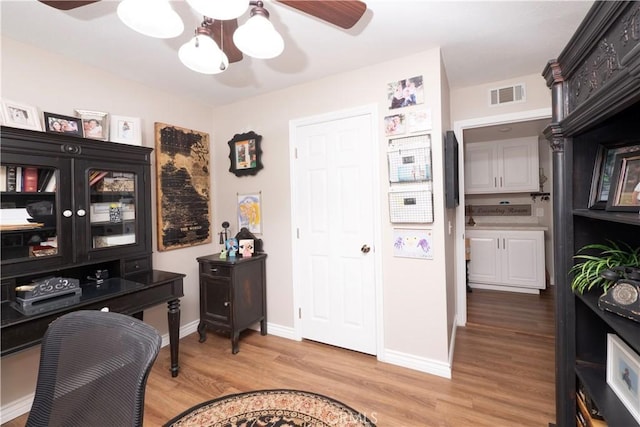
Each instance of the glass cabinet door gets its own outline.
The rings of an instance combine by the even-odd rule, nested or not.
[[[12,164],[2,164],[0,171],[0,189],[1,193],[0,229],[2,237],[1,257],[3,261],[24,258],[44,257],[58,254],[57,224],[55,208],[56,204],[56,197],[55,186],[57,174],[57,169],[48,167],[41,167],[25,164],[18,165]]]
[[[88,176],[90,201],[89,206],[89,242],[90,250],[137,244],[139,232],[137,228],[139,212],[136,211],[138,205],[136,188],[139,177],[136,172],[126,172],[110,169],[92,168],[87,170]]]

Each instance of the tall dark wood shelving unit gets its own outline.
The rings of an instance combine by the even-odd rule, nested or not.
[[[597,154],[600,144],[609,147],[640,144],[640,2],[607,2],[595,3],[557,60],[550,61],[542,72],[552,92],[552,122],[545,132],[553,150],[554,198],[554,228],[556,303],[556,424],[563,427],[576,426],[576,385],[580,382],[600,410],[609,426],[634,426],[639,424],[606,383],[607,334],[614,333],[626,342],[636,353],[640,354],[640,324],[612,313],[600,310],[597,305],[599,291],[577,295],[572,292],[570,270],[574,263],[574,255],[582,246],[592,243],[604,243],[608,240],[621,241],[635,247],[640,246],[640,215],[636,213],[589,209],[589,197]]]

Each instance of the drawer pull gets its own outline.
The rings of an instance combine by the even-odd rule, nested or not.
[[[228,302],[224,302],[224,306],[227,307],[230,305],[230,302],[226,301]]]
[[[216,268],[211,268],[211,272],[213,273],[217,273],[218,271],[218,269]]]

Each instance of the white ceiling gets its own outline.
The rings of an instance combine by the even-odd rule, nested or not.
[[[541,72],[546,62],[559,54],[591,6],[593,1],[466,1],[367,0],[368,9],[363,19],[351,30],[344,30],[270,0],[264,0],[272,21],[285,39],[285,51],[280,57],[270,60],[256,60],[246,56],[242,62],[232,64],[224,74],[212,76],[198,74],[184,67],[178,59],[177,52],[180,46],[191,38],[202,17],[197,16],[184,1],[171,2],[186,24],[182,36],[168,40],[153,39],[134,32],[120,22],[116,15],[117,1],[105,0],[64,13],[33,0],[0,0],[1,30],[3,36],[61,54],[128,79],[185,96],[213,106],[218,106],[327,76],[394,59],[440,46],[450,85],[453,89]],[[239,19],[240,24],[248,18],[244,16]]]

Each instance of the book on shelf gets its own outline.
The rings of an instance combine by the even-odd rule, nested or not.
[[[47,192],[55,192],[56,190],[56,176],[55,171],[51,176],[44,191]]]
[[[0,191],[4,192],[7,191],[7,166],[5,165],[0,165]]]
[[[49,181],[54,174],[56,170],[49,168],[40,168],[38,174],[38,192],[44,192],[48,185]]]
[[[17,167],[14,165],[8,165],[7,168],[7,191],[10,192],[16,192],[16,179]]]
[[[22,192],[23,190],[23,167],[21,166],[16,166],[16,192]]]
[[[28,192],[37,192],[38,188],[38,169],[35,167],[23,167],[23,190],[21,191]]]
[[[97,183],[109,173],[105,171],[92,170],[89,176],[89,182],[90,186],[94,186]]]

